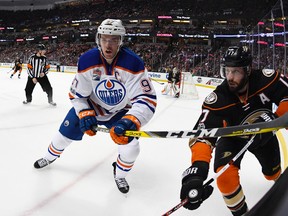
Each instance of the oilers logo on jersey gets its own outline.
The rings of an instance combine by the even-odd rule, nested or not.
[[[121,83],[117,80],[105,79],[98,83],[98,84],[95,89],[95,93],[98,98],[104,103],[110,106],[114,106],[119,104],[125,98],[126,94],[126,90],[122,83]]]

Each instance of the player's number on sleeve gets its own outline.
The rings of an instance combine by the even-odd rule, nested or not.
[[[152,89],[150,84],[148,80],[147,79],[143,79],[142,81],[141,79],[141,85],[144,92],[150,92]]]
[[[209,110],[205,109],[203,109],[202,112],[202,116],[203,116],[201,120],[200,121],[201,123],[205,122],[206,119],[209,113]]]

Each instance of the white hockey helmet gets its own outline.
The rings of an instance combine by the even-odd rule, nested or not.
[[[117,19],[105,19],[99,26],[97,30],[96,37],[96,43],[99,48],[101,48],[100,43],[100,36],[101,34],[110,35],[118,35],[120,36],[120,40],[119,47],[123,44],[123,40],[126,32],[125,28],[123,25],[121,20]]]

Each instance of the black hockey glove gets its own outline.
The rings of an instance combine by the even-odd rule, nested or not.
[[[204,180],[206,179],[208,174],[209,164],[205,162],[200,162],[196,161],[198,162],[194,162],[192,166],[191,166],[183,172],[182,177],[182,186],[180,194],[180,197],[181,201],[187,198],[188,198],[188,201],[183,207],[190,210],[193,210],[198,208],[204,200],[205,200],[211,195],[213,191],[213,186],[209,185],[204,188],[203,185]]]

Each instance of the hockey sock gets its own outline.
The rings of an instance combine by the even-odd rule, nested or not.
[[[116,177],[119,178],[125,178],[130,170],[131,170],[134,164],[134,162],[126,162],[122,160],[121,161],[120,154],[117,158],[116,165]]]
[[[64,136],[58,131],[53,138],[51,143],[48,147],[48,150],[45,156],[45,158],[51,161],[57,158],[61,155],[65,148],[71,144],[73,140],[70,139]]]

